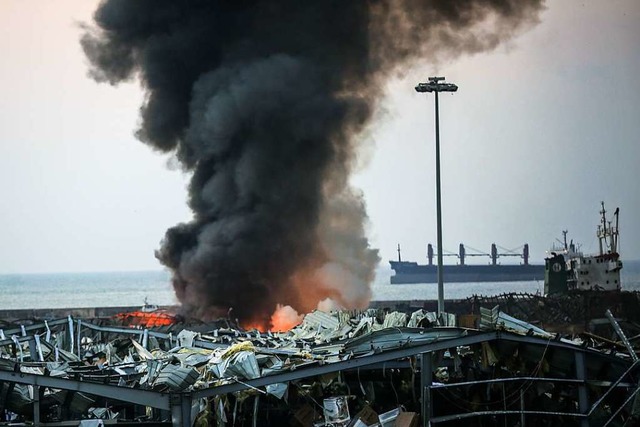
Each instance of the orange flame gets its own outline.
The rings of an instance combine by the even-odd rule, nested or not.
[[[136,311],[132,312],[115,314],[114,318],[119,321],[128,326],[149,328],[152,327],[167,326],[176,323],[176,318],[170,314],[162,312],[151,312]]]
[[[296,310],[289,306],[278,304],[276,309],[268,321],[250,320],[252,321],[244,322],[241,326],[246,330],[257,330],[261,332],[265,332],[269,331],[276,332],[286,332],[299,324],[302,320],[303,316],[298,314]]]
[[[243,323],[241,324],[242,328],[248,331],[256,330],[260,332],[267,332],[269,329],[268,325],[266,325],[262,323],[253,322],[249,322],[247,323]]]

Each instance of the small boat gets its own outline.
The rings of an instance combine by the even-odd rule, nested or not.
[[[157,311],[159,307],[157,305],[148,303],[148,300],[145,296],[144,304],[141,308],[140,311],[146,313]]]

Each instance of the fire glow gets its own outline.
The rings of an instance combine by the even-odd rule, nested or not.
[[[136,327],[151,328],[153,327],[168,326],[176,323],[176,318],[170,314],[162,312],[153,312],[133,311],[135,312],[119,313],[113,317],[127,326]]]
[[[242,323],[241,326],[246,330],[257,330],[261,332],[265,332],[269,331],[274,332],[285,332],[290,330],[302,322],[304,315],[298,314],[298,312],[290,306],[278,304],[276,309],[268,321],[261,322],[257,321],[251,321]]]

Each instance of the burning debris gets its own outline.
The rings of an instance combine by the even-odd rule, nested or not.
[[[174,155],[184,170],[193,173],[189,188],[189,204],[194,214],[193,221],[169,228],[156,255],[173,273],[173,285],[186,313],[205,319],[227,316],[230,309],[241,322],[268,327],[278,303],[305,314],[327,299],[344,308],[365,308],[370,298],[370,286],[379,257],[365,236],[366,212],[362,194],[350,186],[349,177],[364,139],[362,135],[379,107],[385,80],[419,60],[448,58],[490,49],[536,22],[543,0],[481,0],[458,2],[423,0],[381,0],[365,2],[322,1],[177,2],[170,0],[104,0],[94,14],[95,26],[87,28],[81,44],[91,64],[90,74],[96,81],[114,84],[137,78],[146,92],[137,137],[156,150]]]
[[[610,422],[632,425],[637,419],[638,363],[634,337],[629,339],[616,319],[610,322],[625,345],[616,344],[616,338],[606,339],[591,333],[588,340],[551,333],[494,309],[483,309],[478,328],[459,328],[457,315],[440,316],[420,309],[412,313],[387,312],[372,309],[358,312],[309,312],[298,326],[285,333],[264,333],[214,325],[174,325],[145,329],[117,327],[105,319],[62,319],[30,324],[15,324],[0,331],[0,413],[6,420],[40,423],[67,421],[151,422],[157,425],[188,425],[249,426],[253,425],[270,426],[415,426],[420,417],[425,424],[482,425],[486,422],[527,425],[603,425]]]

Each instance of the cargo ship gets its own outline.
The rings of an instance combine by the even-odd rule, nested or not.
[[[443,256],[457,256],[460,262],[455,265],[443,265],[443,277],[446,282],[500,282],[541,280],[545,279],[545,265],[539,265],[529,264],[529,246],[525,243],[522,248],[522,253],[498,253],[497,244],[493,243],[489,254],[479,253],[467,254],[464,245],[459,244],[459,254],[443,254]],[[388,261],[395,274],[390,277],[390,284],[437,283],[437,265],[433,264],[434,250],[430,243],[427,249],[428,265],[422,265],[415,262],[402,260],[400,248],[398,244],[398,261]],[[488,265],[469,265],[465,263],[465,259],[470,256],[488,256],[492,260]],[[498,257],[513,256],[521,257],[523,261],[521,264],[498,264]]]

